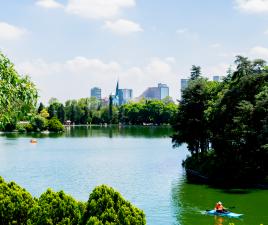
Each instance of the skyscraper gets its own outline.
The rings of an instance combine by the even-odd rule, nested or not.
[[[133,95],[133,90],[131,89],[119,89],[119,105],[125,104],[130,100],[132,99]]]
[[[159,83],[157,87],[150,87],[145,90],[139,98],[152,99],[157,99],[161,100],[169,96],[169,87],[165,84]]]
[[[181,79],[181,92],[187,88],[188,86],[189,79]]]
[[[91,90],[91,97],[95,97],[96,99],[101,100],[101,88],[95,87],[94,86]]]
[[[161,100],[169,96],[169,87],[165,84],[160,83],[159,82],[158,87],[160,94],[160,100]]]
[[[119,86],[119,81],[117,81],[115,95],[112,95],[113,100],[113,104],[116,105],[120,105],[125,104],[130,100],[132,99],[133,95],[133,90],[131,89],[120,89]]]

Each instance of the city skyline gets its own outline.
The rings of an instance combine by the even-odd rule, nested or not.
[[[102,95],[107,96],[113,89],[112,82],[118,78],[122,81],[122,86],[134,89],[136,94],[157,83],[166,83],[170,88],[170,94],[173,99],[178,99],[180,95],[180,79],[187,78],[192,64],[201,66],[203,74],[211,79],[214,74],[224,75],[229,66],[233,64],[236,55],[241,54],[251,59],[258,58],[268,59],[267,32],[268,0],[233,0],[219,1],[173,0],[150,2],[152,1],[122,0],[99,1],[95,0],[41,0],[7,1],[0,0],[1,5],[0,12],[0,50],[11,59],[19,73],[28,74],[37,86],[40,94],[40,101],[47,102],[51,97],[55,97],[62,101],[69,99],[76,99],[87,96],[89,87],[100,86],[106,91]],[[250,24],[242,27],[241,24]]]

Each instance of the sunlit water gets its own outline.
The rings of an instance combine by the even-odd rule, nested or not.
[[[127,199],[143,210],[146,214],[147,224],[152,225],[167,225],[171,224],[190,225],[253,225],[268,224],[267,208],[268,196],[268,191],[255,190],[243,191],[229,191],[210,188],[204,185],[186,184],[180,162],[186,157],[187,152],[185,146],[173,150],[170,137],[172,130],[167,128],[122,128],[78,127],[67,129],[63,135],[32,135],[2,134],[0,138],[0,174],[8,181],[13,180],[31,192],[34,196],[38,196],[50,187],[56,190],[62,190],[79,200],[86,201],[90,193],[95,186],[102,184],[106,184],[115,188]],[[213,207],[218,200],[224,201],[225,205],[231,207],[232,211],[245,214],[242,220],[216,217],[204,215],[202,211]],[[31,137],[37,138],[38,144],[30,144]]]

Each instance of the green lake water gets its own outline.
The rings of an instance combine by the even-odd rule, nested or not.
[[[115,188],[127,199],[143,210],[146,214],[147,224],[152,225],[259,225],[268,225],[268,215],[267,210],[268,190],[226,190],[216,189],[203,185],[188,184],[185,180],[185,175],[181,165],[182,160],[186,158],[187,150],[185,146],[173,149],[170,137],[173,131],[169,128],[129,127],[125,128],[113,127],[69,127],[64,134],[46,134],[34,135],[0,134],[0,176],[9,181],[13,180],[31,192],[34,196],[38,196],[49,187],[55,190],[63,190],[79,200],[86,201],[90,193],[95,186],[102,184],[106,184]],[[231,219],[204,215],[204,210],[213,208],[216,201],[222,201],[226,207],[230,207],[235,212],[244,214],[243,219]],[[38,144],[29,144],[32,137],[37,138]]]

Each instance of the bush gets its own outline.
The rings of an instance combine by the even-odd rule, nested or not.
[[[25,128],[27,124],[22,124],[18,123],[16,126],[16,130],[20,133],[24,133],[26,130],[26,128]]]
[[[132,205],[121,196],[119,192],[117,192],[113,189],[104,185],[96,187],[90,195],[87,205],[85,213],[82,220],[81,224],[94,225],[105,225],[103,224],[118,225],[128,224],[131,225],[142,225],[146,224],[145,215],[142,210],[139,209]]]
[[[36,131],[42,131],[47,129],[47,120],[43,117],[39,115],[37,115],[32,119],[31,124],[35,132]]]
[[[32,124],[26,124],[25,127],[26,131],[29,132],[33,132],[35,130]]]
[[[41,195],[36,206],[30,212],[30,221],[27,221],[31,224],[52,224],[50,225],[59,224],[68,224],[73,225],[78,224],[85,208],[85,204],[78,202],[70,196],[66,195],[63,191],[57,192],[53,192],[50,188],[46,192]]]
[[[64,128],[61,122],[55,117],[54,117],[50,119],[48,123],[48,127],[49,131],[60,132],[64,130]]]
[[[137,208],[123,198],[120,194],[111,188],[104,185],[95,188],[91,194],[87,203],[78,202],[73,198],[62,191],[58,192],[53,192],[50,188],[38,198],[40,199],[33,198],[30,193],[13,182],[7,183],[0,177],[0,225],[7,225],[15,224],[26,225],[96,225],[144,225],[146,224],[144,212]]]
[[[16,184],[14,182],[6,183],[3,178],[0,177],[0,224],[6,224],[4,225],[15,224],[26,224],[29,215],[29,211],[36,203],[34,199],[32,198],[31,194],[27,192],[27,191]]]

